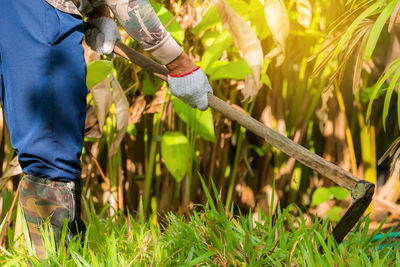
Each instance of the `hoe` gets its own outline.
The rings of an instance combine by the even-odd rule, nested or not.
[[[249,116],[228,104],[212,94],[208,94],[209,107],[219,112],[231,120],[235,121],[248,130],[262,138],[268,143],[293,158],[324,176],[340,186],[351,192],[352,200],[352,204],[333,230],[332,235],[338,244],[342,242],[344,238],[356,224],[364,213],[372,200],[375,186],[374,184],[357,178],[350,173],[310,151],[286,137],[271,129],[255,119]],[[122,43],[121,41],[117,41],[114,50],[115,53],[127,59],[157,76],[166,81],[167,79],[168,70],[163,66]]]

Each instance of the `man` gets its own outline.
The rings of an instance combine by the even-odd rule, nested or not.
[[[69,238],[85,227],[80,219],[80,157],[82,148],[84,125],[86,110],[86,67],[81,43],[84,35],[84,27],[82,18],[85,14],[94,28],[88,31],[86,38],[87,43],[100,54],[111,54],[115,41],[120,38],[119,31],[113,19],[110,18],[110,9],[123,27],[134,38],[159,62],[166,65],[170,72],[168,79],[171,92],[192,106],[203,110],[207,108],[207,93],[212,91],[205,74],[188,57],[160,23],[148,0],[0,0],[0,5],[4,11],[0,17],[0,96],[11,139],[11,143],[17,152],[20,164],[25,174],[21,184],[20,199],[28,225],[30,236],[39,257],[45,260],[46,254],[40,232],[43,220],[49,217],[57,239],[65,220],[69,223]]]

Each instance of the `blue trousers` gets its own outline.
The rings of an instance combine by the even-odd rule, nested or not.
[[[11,143],[17,153],[21,167],[25,173],[43,178],[61,180],[70,180],[79,179],[81,170],[80,159],[83,143],[83,136],[86,111],[86,65],[83,52],[82,41],[84,34],[84,26],[82,21],[79,17],[62,12],[54,8],[44,0],[0,0],[1,13],[0,18],[0,93],[1,101],[10,135]]]

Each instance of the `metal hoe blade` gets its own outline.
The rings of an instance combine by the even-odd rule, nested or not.
[[[332,234],[337,243],[341,243],[346,235],[347,235],[356,224],[362,216],[368,207],[372,200],[372,197],[374,193],[375,185],[369,182],[363,181],[359,181],[354,188],[351,193],[353,199],[353,203],[335,227]]]

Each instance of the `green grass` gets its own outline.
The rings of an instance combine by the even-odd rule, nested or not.
[[[364,218],[342,244],[337,245],[330,234],[331,228],[329,222],[315,219],[312,227],[307,227],[305,221],[294,216],[289,211],[295,209],[301,214],[300,210],[294,205],[284,210],[279,209],[276,215],[272,217],[265,214],[227,217],[222,203],[213,202],[207,190],[208,205],[196,208],[203,211],[194,211],[192,216],[187,219],[169,213],[161,227],[145,220],[139,210],[134,221],[132,214],[128,216],[118,213],[113,216],[108,216],[106,207],[97,215],[92,204],[86,207],[88,229],[82,247],[79,239],[75,238],[67,247],[62,247],[57,253],[54,248],[54,240],[47,240],[48,254],[50,255],[45,264],[49,266],[358,266],[400,266],[400,256],[397,248],[388,248],[378,249],[379,243],[371,243],[378,231],[370,236],[367,232],[369,221],[368,217]],[[19,249],[15,248],[15,240],[10,229],[7,249],[1,247],[0,266],[25,266],[28,258],[34,266],[44,266],[35,257],[27,242],[20,240]]]

